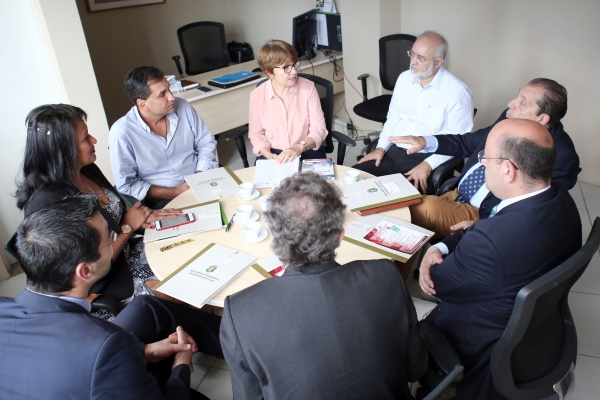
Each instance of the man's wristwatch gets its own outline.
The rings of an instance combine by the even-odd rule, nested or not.
[[[297,144],[301,144],[303,147],[303,152],[307,150],[307,145],[305,141],[301,141]]]
[[[129,235],[131,234],[133,230],[132,227],[128,224],[123,224],[125,225],[121,225],[121,233]]]

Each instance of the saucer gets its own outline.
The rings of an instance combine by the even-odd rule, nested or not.
[[[238,191],[237,195],[236,193],[236,198],[243,201],[246,200],[251,200],[255,199],[260,196],[260,192],[259,191],[255,189],[249,197],[241,197]]]
[[[361,181],[364,180],[360,177],[358,177],[357,181],[353,182],[349,182],[345,180],[347,179],[345,178],[341,180],[341,184],[344,186]]]
[[[244,242],[253,243],[259,242],[263,240],[268,236],[268,232],[265,228],[261,228],[261,229],[256,239],[250,239],[246,237],[245,230],[240,236],[240,237]]]
[[[249,222],[253,222],[259,219],[259,214],[255,211],[254,211],[249,218],[245,219],[240,218],[237,214],[233,218],[234,222],[239,224],[243,224],[243,225]]]

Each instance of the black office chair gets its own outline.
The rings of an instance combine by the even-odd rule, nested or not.
[[[411,50],[413,44],[416,40],[416,36],[405,34],[395,34],[379,38],[379,70],[380,80],[383,88],[392,92],[400,74],[410,68],[410,59],[407,55],[407,51]],[[366,80],[370,74],[363,74],[357,78],[362,81],[363,102],[356,105],[353,109],[354,113],[364,118],[378,122],[385,123],[392,96],[391,94],[386,94],[369,99],[367,93],[367,85]]]
[[[333,105],[334,101],[333,84],[328,80],[324,78],[312,75],[302,74],[297,75],[313,82],[318,92],[325,119],[326,128],[328,132],[324,145],[326,153],[331,153],[334,149],[333,139],[335,138],[338,142],[337,159],[337,164],[342,165],[344,161],[346,149],[348,147],[353,147],[357,144],[353,139],[341,133],[332,130],[333,118]],[[225,133],[220,135],[227,141],[236,140],[236,144],[245,168],[249,166],[247,159],[247,153],[244,139],[244,135],[248,133],[248,127],[246,126]],[[265,81],[257,83],[257,87]]]
[[[457,391],[452,385],[453,382],[457,382],[462,379],[464,368],[458,355],[450,342],[441,330],[433,323],[425,319],[418,322],[421,336],[428,350],[429,356],[429,363],[428,368],[424,376],[418,380],[421,388],[417,389],[416,398],[428,400],[441,399],[448,399],[452,398],[456,395]]]
[[[185,71],[187,75],[195,75],[229,66],[229,54],[226,42],[224,25],[218,22],[202,21],[189,24],[182,27],[177,30],[177,34],[181,50],[184,58],[185,66]],[[183,79],[183,72],[179,61],[180,57],[176,55],[172,57],[176,64],[179,74]]]
[[[569,308],[568,297],[570,289],[583,273],[600,245],[600,217],[596,217],[591,232],[585,245],[566,261],[521,289],[518,294],[509,322],[502,336],[494,348],[491,357],[491,371],[495,388],[502,395],[508,398],[521,400],[555,398],[562,400],[573,378],[573,372],[577,356],[577,337],[574,322]]]

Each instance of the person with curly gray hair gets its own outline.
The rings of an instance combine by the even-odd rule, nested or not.
[[[286,179],[269,199],[269,209],[264,215],[273,236],[271,247],[280,260],[288,267],[304,272],[304,267],[311,264],[318,264],[335,261],[335,250],[338,246],[343,235],[344,214],[346,206],[342,201],[339,189],[314,173],[304,173],[299,175],[294,179]]]
[[[368,399],[410,399],[407,383],[421,378],[427,366],[427,352],[421,340],[415,309],[399,272],[390,260],[355,261],[342,265],[335,262],[335,253],[343,237],[344,214],[346,207],[336,186],[315,173],[301,173],[282,181],[269,200],[269,210],[263,214],[273,237],[272,249],[286,267],[283,276],[266,280],[226,298],[220,337],[225,358],[230,368],[234,399],[286,398],[291,399],[343,398]]]

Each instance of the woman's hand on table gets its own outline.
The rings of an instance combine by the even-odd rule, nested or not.
[[[276,161],[278,164],[287,163],[291,162],[293,160],[301,155],[304,148],[302,145],[298,144],[289,148],[282,150],[280,154],[277,156]]]
[[[154,222],[168,218],[177,216],[182,214],[182,210],[177,210],[173,208],[168,209],[153,210],[146,220],[142,225],[143,228],[148,229],[154,229]]]
[[[141,202],[138,201],[126,212],[123,219],[123,223],[131,226],[132,230],[135,231],[141,227],[152,213],[152,210],[147,207],[141,205]]]

